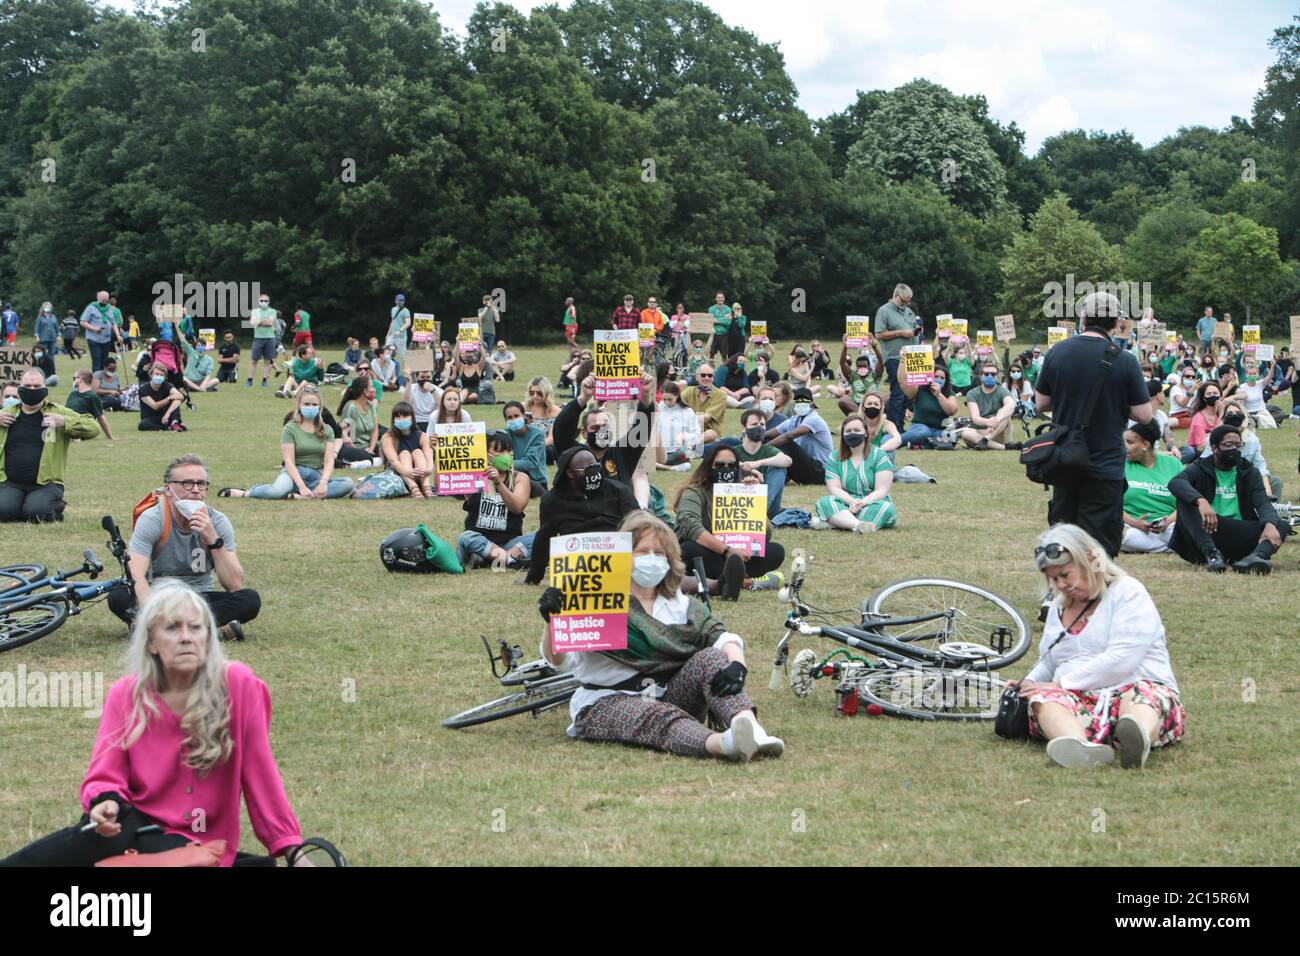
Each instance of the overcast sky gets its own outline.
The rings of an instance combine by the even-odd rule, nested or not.
[[[795,0],[706,0],[723,19],[779,46],[799,93],[800,106],[815,119],[847,107],[857,90],[890,89],[921,75],[962,94],[984,93],[994,117],[1004,123],[1017,122],[1027,135],[1026,150],[1034,153],[1044,138],[1065,129],[1129,130],[1148,147],[1184,125],[1225,126],[1234,114],[1247,117],[1273,55],[1266,45],[1274,29],[1287,24],[1298,9],[1292,0],[1257,0],[1228,4],[1207,0]],[[438,0],[432,3],[446,27],[461,35],[476,0]],[[508,0],[524,12],[541,4],[527,0]],[[112,0],[114,6],[130,9],[131,0]]]

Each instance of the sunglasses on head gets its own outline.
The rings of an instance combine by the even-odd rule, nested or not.
[[[1034,558],[1040,570],[1048,566],[1059,566],[1070,562],[1072,557],[1068,549],[1056,542],[1052,542],[1045,545],[1036,546],[1034,550]]]

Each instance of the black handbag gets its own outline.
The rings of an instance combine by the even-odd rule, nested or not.
[[[1007,685],[1002,694],[994,724],[994,730],[997,736],[1007,739],[1025,739],[1029,737],[1029,701],[1019,695],[1019,682]]]
[[[1055,425],[1048,423],[1039,426],[1034,435],[1024,442],[1020,454],[1020,463],[1025,467],[1028,480],[1045,485],[1053,485],[1084,481],[1090,477],[1090,453],[1087,443],[1087,429],[1093,415],[1104,377],[1121,350],[1112,342],[1108,342],[1101,362],[1094,377],[1079,424],[1074,426]]]

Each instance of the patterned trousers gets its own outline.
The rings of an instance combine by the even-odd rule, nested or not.
[[[713,696],[709,689],[710,680],[729,663],[721,649],[709,648],[695,653],[668,682],[664,696],[657,699],[622,693],[608,695],[582,711],[575,720],[575,732],[580,739],[615,741],[650,747],[679,755],[705,756],[705,741],[712,732],[702,723],[709,713],[725,727],[738,712],[756,709],[746,693],[722,697]]]

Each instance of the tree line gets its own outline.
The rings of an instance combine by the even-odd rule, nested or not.
[[[1022,129],[993,119],[983,96],[961,96],[921,78],[892,90],[861,91],[843,111],[815,120],[801,110],[780,51],[690,0],[576,0],[566,9],[479,3],[462,39],[443,29],[434,9],[416,0],[196,0],[128,13],[80,0],[1,0],[0,13],[0,294],[30,315],[43,300],[78,309],[103,287],[143,318],[159,281],[258,282],[282,308],[301,302],[330,336],[379,330],[395,292],[446,322],[472,313],[484,292],[504,290],[506,334],[515,341],[559,334],[564,298],[574,296],[583,328],[602,323],[625,292],[703,310],[719,289],[784,338],[832,331],[846,314],[873,310],[901,280],[913,286],[919,311],[981,318],[1012,311],[1021,329],[1043,325],[1044,284],[1073,282],[1148,282],[1159,319],[1189,326],[1206,303],[1279,332],[1300,305],[1300,17],[1278,27],[1270,43],[1275,58],[1248,118],[1232,117],[1224,128],[1186,127],[1147,149],[1126,132],[1063,130],[1028,156]]]

